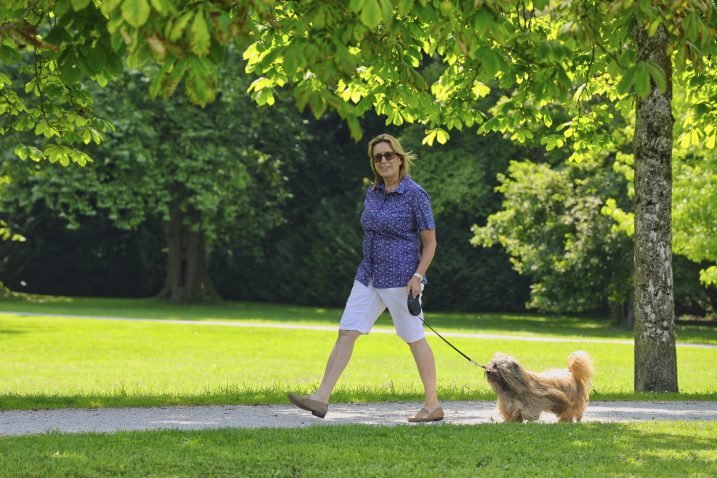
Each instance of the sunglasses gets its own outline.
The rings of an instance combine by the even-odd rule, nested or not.
[[[373,161],[376,163],[381,163],[384,157],[387,161],[392,161],[395,157],[399,156],[398,154],[392,151],[388,151],[388,152],[373,155]]]

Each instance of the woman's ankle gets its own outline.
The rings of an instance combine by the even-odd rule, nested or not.
[[[325,395],[318,392],[315,392],[311,394],[310,393],[309,398],[310,398],[317,401],[328,404],[329,400],[329,396],[325,396]]]
[[[439,401],[437,400],[432,400],[430,401],[424,401],[424,408],[430,412],[434,411],[435,410],[441,406]]]

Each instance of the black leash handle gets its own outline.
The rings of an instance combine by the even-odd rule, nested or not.
[[[469,357],[464,353],[452,344],[435,330],[431,325],[426,322],[423,318],[419,316],[423,323],[425,325],[439,337],[457,352],[466,359],[473,364],[484,369],[487,367],[477,362]]]

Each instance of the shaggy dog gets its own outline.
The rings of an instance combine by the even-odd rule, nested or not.
[[[593,371],[592,360],[586,352],[576,351],[568,357],[568,370],[555,370],[538,374],[526,370],[513,358],[498,352],[486,366],[485,371],[486,378],[497,395],[497,407],[506,422],[536,421],[543,410],[557,415],[560,422],[580,422],[588,403]]]

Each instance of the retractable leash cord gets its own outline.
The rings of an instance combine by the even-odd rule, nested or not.
[[[426,322],[423,318],[419,316],[425,326],[426,326],[451,347],[462,356],[470,362],[475,365],[484,369],[487,367],[477,362],[469,357],[464,353],[452,344],[435,330],[431,325]]]

